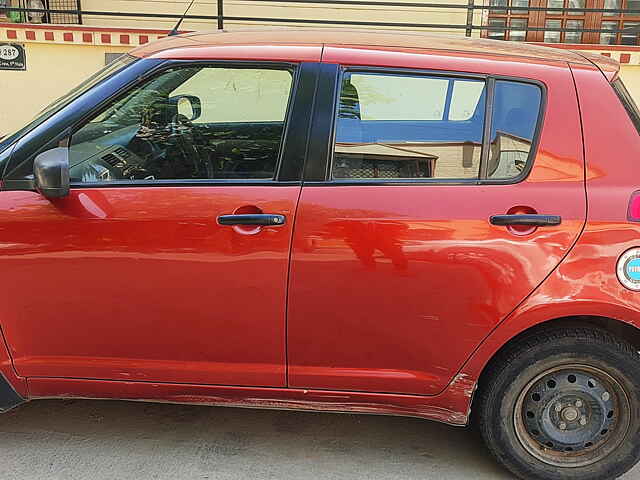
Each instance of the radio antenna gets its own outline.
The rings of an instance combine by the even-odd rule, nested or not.
[[[174,28],[168,33],[168,36],[174,36],[179,34],[178,28],[179,29],[186,16],[195,2],[195,0],[192,0],[182,16],[178,21]]]

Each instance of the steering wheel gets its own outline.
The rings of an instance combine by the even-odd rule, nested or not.
[[[185,116],[181,114],[176,114],[173,119],[170,125],[171,136],[176,140],[176,146],[182,154],[184,167],[190,167],[191,173],[191,178],[197,178],[202,157],[194,140],[194,133],[193,123]],[[174,162],[179,161],[176,158]]]

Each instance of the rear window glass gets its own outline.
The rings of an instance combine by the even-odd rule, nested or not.
[[[516,178],[525,170],[533,142],[541,104],[541,91],[538,86],[527,83],[499,80],[495,82],[495,95],[490,136],[484,139],[485,127],[487,85],[484,79],[393,73],[346,73],[343,77],[339,101],[332,171],[333,179],[421,179],[464,180],[481,178],[480,162],[483,157],[487,162],[486,179],[505,179]],[[483,156],[483,139],[489,152]]]
[[[632,97],[629,93],[621,79],[616,79],[612,84],[615,91],[626,110],[628,114],[638,133],[640,133],[640,112],[635,102]]]
[[[406,179],[423,178],[472,179],[478,176],[482,145],[486,90],[485,80],[397,74],[346,73],[343,79],[336,130],[333,170],[333,179]]]

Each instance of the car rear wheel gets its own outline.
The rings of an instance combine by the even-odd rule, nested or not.
[[[635,465],[640,457],[640,355],[629,344],[598,328],[569,327],[539,330],[516,341],[492,361],[478,393],[476,413],[482,435],[489,449],[500,462],[521,479],[563,479],[600,480],[617,478]]]

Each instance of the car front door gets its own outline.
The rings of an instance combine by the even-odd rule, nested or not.
[[[494,61],[495,74],[487,74],[481,62],[457,60],[458,74],[452,64],[435,56],[404,53],[401,57],[388,53],[327,47],[322,61],[338,75],[336,95],[327,87],[324,112],[317,113],[315,133],[335,139],[327,149],[320,141],[307,162],[305,181],[298,210],[292,259],[288,325],[289,382],[292,387],[433,395],[442,391],[478,344],[558,265],[578,237],[585,220],[584,174],[578,106],[570,72],[565,66],[530,67],[521,77],[540,74],[546,82],[501,76],[516,70],[508,62]],[[379,62],[375,68],[336,66],[345,56],[357,65]],[[413,62],[423,70],[385,67]],[[336,119],[329,123],[321,115]]]
[[[296,146],[305,143],[308,76],[303,70],[314,64],[244,63],[181,63],[169,66],[117,98],[76,128],[69,142],[71,193],[65,198],[51,201],[32,191],[0,192],[3,276],[2,325],[18,374],[30,377],[64,377],[207,384],[285,386],[285,307],[290,244],[300,185],[295,173],[302,161]]]

